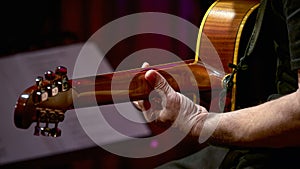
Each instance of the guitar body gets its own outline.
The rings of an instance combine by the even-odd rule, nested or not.
[[[222,66],[222,68],[226,74],[232,73],[233,69],[227,65],[232,64],[237,65],[241,57],[243,56],[254,26],[259,5],[259,0],[250,0],[252,1],[244,0],[221,0],[215,2],[208,10],[202,21],[199,32],[197,46],[197,52],[196,59],[202,60],[215,68]],[[241,108],[251,106],[256,104],[263,98],[271,92],[264,90],[267,86],[273,85],[273,78],[269,78],[267,82],[265,76],[267,76],[266,65],[271,66],[267,56],[260,56],[256,52],[257,56],[251,56],[248,63],[247,62],[249,68],[246,71],[240,72],[233,78],[233,85],[230,91],[227,92],[224,111],[230,111]],[[274,66],[273,66],[267,70],[271,71]],[[217,64],[218,62],[217,58],[221,64]]]

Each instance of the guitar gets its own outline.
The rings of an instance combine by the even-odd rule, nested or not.
[[[116,72],[75,79],[69,79],[67,75],[67,68],[59,65],[54,71],[50,71],[45,72],[44,77],[40,76],[36,78],[36,84],[24,90],[19,97],[15,107],[14,116],[14,123],[17,128],[28,129],[32,123],[36,122],[34,135],[40,135],[57,137],[61,135],[61,131],[58,127],[58,123],[63,121],[67,110],[84,107],[95,106],[93,100],[95,100],[98,106],[102,105],[140,100],[146,100],[153,89],[148,84],[144,78],[145,72],[150,69],[158,70],[175,90],[189,96],[202,96],[192,98],[207,108],[214,102],[224,102],[223,108],[211,107],[217,111],[229,111],[235,109],[236,89],[236,77],[232,79],[233,87],[226,91],[228,83],[228,76],[233,72],[232,68],[228,66],[229,63],[236,64],[240,56],[249,37],[249,32],[245,28],[246,25],[253,25],[254,12],[258,6],[258,1],[253,1],[237,0],[233,1],[225,0],[221,0],[215,2],[208,10],[202,21],[198,35],[196,55],[195,60],[189,60],[153,66],[149,68],[141,68],[125,71]],[[224,72],[220,72],[218,69],[213,67],[215,61],[211,59],[211,47],[208,43],[212,43],[221,58]],[[212,64],[209,66],[200,60],[198,56],[202,56],[206,61]],[[210,93],[218,93],[218,95],[213,95]],[[196,92],[192,89],[196,87]],[[219,95],[220,94],[225,91],[225,94]],[[43,127],[40,124],[45,123]]]

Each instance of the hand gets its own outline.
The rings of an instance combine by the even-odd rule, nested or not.
[[[143,113],[147,121],[150,122],[154,120],[158,120],[164,122],[171,121],[169,122],[174,122],[173,126],[174,125],[178,127],[185,132],[189,132],[197,123],[200,119],[199,114],[204,111],[207,112],[206,109],[196,104],[191,100],[185,96],[180,93],[176,92],[168,83],[164,77],[155,70],[150,70],[145,73],[145,78],[154,89],[150,94],[149,101],[139,101],[133,102]],[[144,63],[142,67],[143,68],[149,67],[149,63]]]

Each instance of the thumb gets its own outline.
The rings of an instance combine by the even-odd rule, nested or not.
[[[150,70],[146,72],[145,77],[145,78],[148,82],[154,89],[158,89],[162,91],[166,94],[172,92],[174,92],[173,88],[169,85],[166,79],[158,72],[154,70]]]

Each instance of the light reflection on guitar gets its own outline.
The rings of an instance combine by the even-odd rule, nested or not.
[[[197,46],[196,59],[186,61],[154,66],[149,69],[157,69],[168,81],[173,88],[177,91],[187,95],[191,95],[195,94],[202,97],[194,99],[207,108],[213,102],[225,102],[224,109],[220,110],[219,107],[214,107],[214,111],[228,111],[235,108],[235,86],[222,97],[212,98],[211,92],[219,93],[223,92],[223,85],[226,74],[230,74],[233,70],[227,65],[230,63],[236,64],[242,49],[242,44],[246,42],[248,35],[243,35],[242,31],[250,14],[258,7],[258,1],[246,1],[242,0],[234,1],[222,0],[213,4],[204,18],[200,28]],[[25,90],[20,96],[15,107],[14,120],[16,127],[25,129],[29,127],[33,122],[37,123],[34,134],[57,137],[61,135],[61,131],[58,127],[58,123],[64,120],[66,111],[71,109],[83,107],[95,106],[91,100],[96,99],[97,105],[101,105],[133,101],[134,100],[148,99],[148,96],[152,90],[143,77],[145,73],[148,69],[137,69],[98,75],[95,77],[87,77],[69,80],[67,76],[67,69],[62,66],[58,66],[54,72],[48,71],[44,74],[45,79],[40,76],[36,78],[36,84]],[[197,60],[199,55],[209,59],[211,49],[207,42],[202,39],[202,34],[207,35],[209,42],[213,44],[221,59],[225,72],[221,72],[212,66],[210,67]],[[117,90],[112,89],[112,82],[117,85]],[[196,87],[199,93],[190,90],[193,86]],[[130,87],[122,84],[127,84],[130,80]],[[46,123],[43,128],[40,123]],[[215,62],[212,59],[210,63]],[[53,128],[49,126],[53,124]]]

